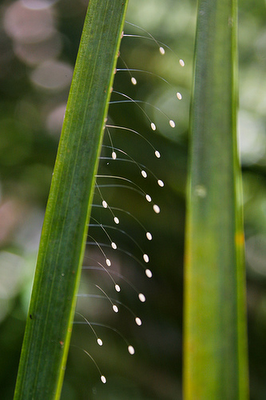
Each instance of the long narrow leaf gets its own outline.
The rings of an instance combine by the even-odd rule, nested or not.
[[[97,167],[107,109],[120,41],[126,8],[127,0],[90,0],[72,83],[57,157],[45,218],[42,233],[31,301],[23,345],[14,399],[46,399],[58,399],[60,395],[70,340],[72,324],[76,301],[76,297],[84,251],[86,235],[94,186],[94,178]]]
[[[236,139],[237,81],[237,0],[199,0],[197,33],[196,37],[194,94],[191,116],[191,157],[186,240],[185,279],[184,374],[184,396],[185,400],[228,399],[246,399],[248,395],[247,350],[245,304],[245,279],[243,249],[244,241],[240,195],[241,185]]]

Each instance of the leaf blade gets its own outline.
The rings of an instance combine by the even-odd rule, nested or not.
[[[86,235],[97,167],[107,109],[125,14],[127,1],[117,0],[108,0],[104,2],[97,0],[91,0],[88,8],[72,83],[53,176],[42,233],[31,301],[22,350],[14,399],[30,399],[35,398],[58,399],[60,395],[70,339],[77,292],[84,252]]]
[[[196,41],[194,97],[192,102],[191,119],[191,156],[186,235],[185,282],[184,365],[184,389],[185,399],[228,398],[247,399],[247,350],[245,304],[245,278],[243,258],[243,241],[242,207],[239,199],[241,182],[236,140],[237,84],[237,43],[236,39],[237,3],[233,0],[200,1],[198,8],[198,21]]]

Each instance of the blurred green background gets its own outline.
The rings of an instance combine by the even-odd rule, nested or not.
[[[114,211],[125,234],[111,228],[106,229],[111,238],[120,247],[115,252],[105,245],[111,244],[107,236],[100,227],[91,227],[89,234],[84,267],[99,267],[98,261],[105,265],[104,255],[94,242],[103,243],[102,249],[112,261],[113,278],[122,286],[120,294],[114,293],[112,280],[103,270],[88,268],[83,271],[77,310],[90,321],[108,326],[92,325],[104,342],[102,347],[97,346],[93,332],[80,315],[76,314],[70,353],[62,396],[63,400],[79,399],[176,400],[181,398],[182,342],[182,270],[184,233],[188,124],[196,14],[196,1],[166,0],[130,0],[127,20],[147,30],[159,41],[167,44],[165,55],[161,55],[155,41],[148,39],[123,37],[118,66],[151,71],[154,75],[143,72],[132,72],[139,84],[131,85],[129,72],[117,71],[113,89],[146,103],[111,104],[108,123],[128,127],[135,130],[148,139],[161,154],[161,158],[157,160],[152,149],[143,138],[126,131],[110,129],[105,137],[99,173],[127,177],[151,196],[161,209],[161,213],[156,215],[138,192],[117,186],[126,183],[115,179],[98,179],[99,188],[95,190],[95,206],[92,211],[92,222],[114,226],[110,210],[97,207],[104,198],[110,206],[123,209],[129,212]],[[67,97],[88,0],[27,0],[13,1],[3,0],[0,5],[0,352],[0,387],[1,399],[12,399],[40,234]],[[266,142],[265,137],[266,115],[266,44],[265,1],[241,0],[239,6],[240,111],[239,116],[240,150],[243,169],[246,245],[251,400],[266,399]],[[99,285],[111,298],[117,299],[128,307],[121,306],[118,314],[113,313],[110,303],[95,285]],[[149,255],[153,279],[147,279],[140,262],[143,251]],[[91,359],[84,353],[83,348],[91,355],[107,379],[106,385],[101,384],[99,372]],[[150,36],[143,31],[126,23],[125,33]],[[138,163],[145,165],[149,176],[145,179],[141,177]],[[122,336],[136,349],[136,355],[128,355],[126,343]],[[128,154],[117,151],[117,160],[111,160],[112,145]],[[160,188],[150,171],[165,182],[165,188]],[[138,301],[137,292],[143,292],[148,300],[143,304]],[[147,241],[145,237],[145,229],[153,233],[153,241]],[[134,322],[134,315],[141,317],[143,324],[139,328]],[[165,114],[176,122],[176,127],[171,129]],[[113,93],[112,101],[126,100],[121,95]],[[149,118],[157,125],[156,133],[151,130]],[[175,92],[182,92],[182,102],[176,98]],[[128,213],[139,218],[144,229]],[[185,60],[185,67],[180,67],[179,58]],[[128,235],[136,240],[142,251]],[[123,161],[118,158],[122,158],[136,162]],[[163,77],[167,83],[155,75]]]

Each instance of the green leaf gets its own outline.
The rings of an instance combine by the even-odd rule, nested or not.
[[[184,377],[184,396],[185,400],[228,399],[246,399],[248,394],[247,353],[244,258],[243,253],[244,239],[242,219],[241,180],[237,149],[236,120],[238,98],[237,91],[237,0],[199,0],[195,55],[195,76],[191,115],[190,177],[187,212],[185,270]]]
[[[94,188],[94,184],[105,121],[127,4],[127,0],[90,0],[83,31],[64,121],[43,227],[30,306],[22,350],[14,399],[46,399],[58,399],[60,396],[70,339],[77,292],[84,253],[86,234]]]

